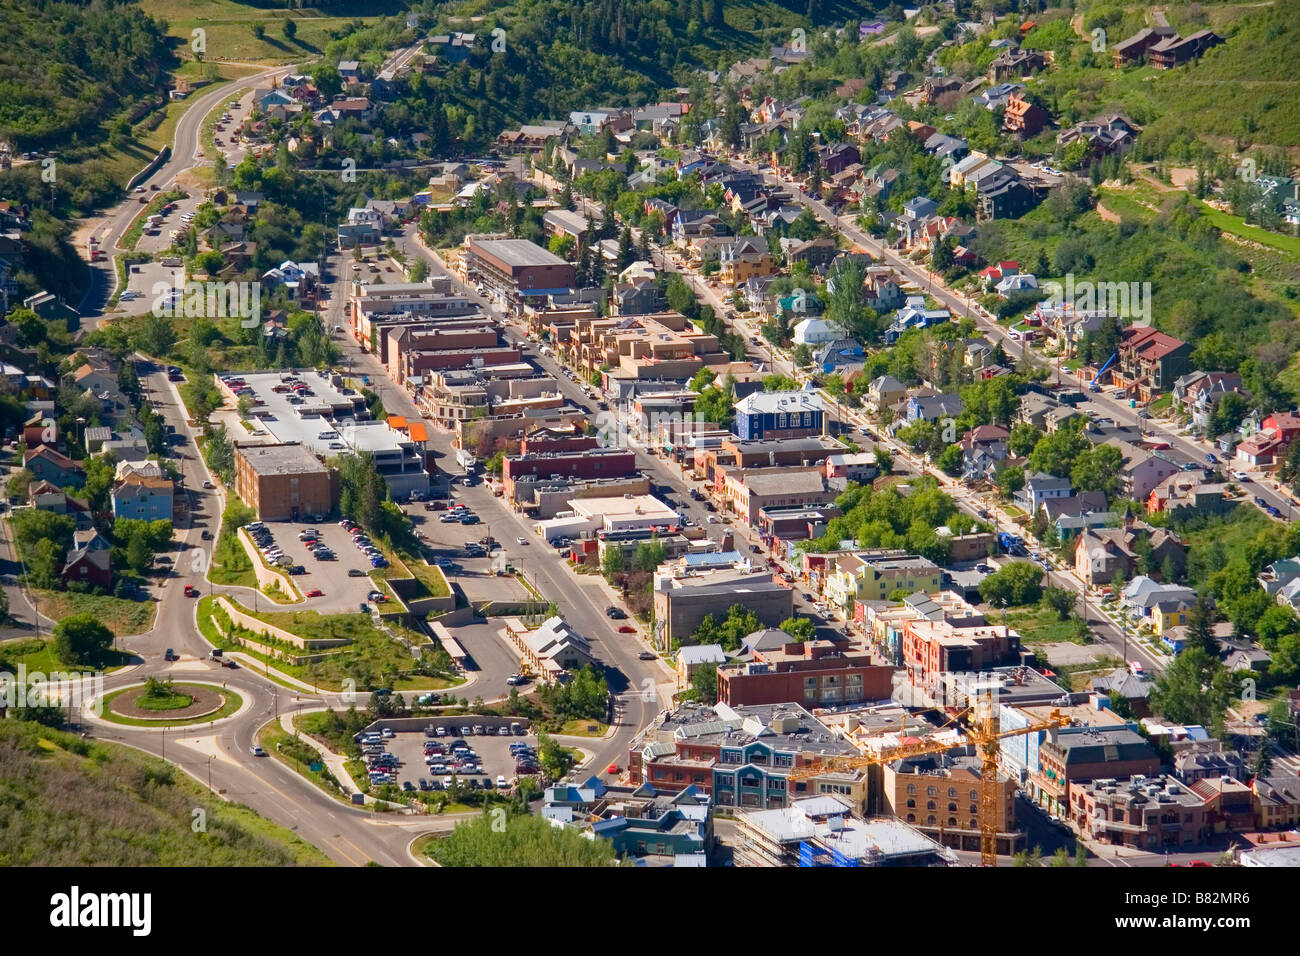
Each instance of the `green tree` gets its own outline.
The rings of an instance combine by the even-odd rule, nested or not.
[[[1157,679],[1151,694],[1151,705],[1156,712],[1174,723],[1198,724],[1211,728],[1221,725],[1223,712],[1230,700],[1233,685],[1229,674],[1216,656],[1209,655],[1200,647],[1183,650]]]
[[[996,572],[984,578],[979,585],[980,596],[986,602],[1000,607],[1004,602],[1008,606],[1018,606],[1036,603],[1041,599],[1043,572],[1041,568],[1029,561],[1013,561],[1003,566]]]
[[[548,777],[554,780],[562,779],[568,774],[574,763],[574,758],[572,752],[560,746],[550,735],[538,732],[538,762],[540,767]]]
[[[291,18],[286,18],[283,22],[282,31],[284,36],[287,40],[292,41],[296,35],[297,30],[296,21]]]
[[[792,617],[780,623],[780,629],[791,636],[796,642],[802,642],[812,639],[815,634],[815,625],[811,618],[805,617]]]
[[[141,534],[136,534],[130,538],[126,550],[126,560],[131,569],[137,573],[143,574],[151,569],[154,559],[154,555],[145,536]]]
[[[1060,621],[1067,621],[1073,609],[1075,601],[1073,593],[1067,589],[1053,586],[1049,586],[1043,590],[1042,599],[1042,604],[1056,612]]]
[[[57,624],[54,630],[54,649],[62,663],[74,665],[94,665],[103,661],[113,642],[113,632],[90,613],[78,613],[65,618]]]
[[[612,581],[614,576],[624,572],[626,563],[622,548],[616,544],[612,544],[606,547],[602,560],[602,572],[608,581]]]
[[[691,685],[698,696],[698,700],[707,705],[712,705],[717,702],[718,684],[718,670],[716,665],[710,664],[699,665],[691,677]]]
[[[1042,472],[1059,477],[1069,477],[1076,458],[1092,446],[1082,431],[1082,418],[1070,419],[1055,431],[1044,435],[1035,446],[1030,458],[1030,467],[1037,472]]]
[[[1086,491],[1102,492],[1109,497],[1115,494],[1119,487],[1119,479],[1122,462],[1122,454],[1116,446],[1102,444],[1083,451],[1076,456],[1070,471],[1071,484],[1075,493]]]

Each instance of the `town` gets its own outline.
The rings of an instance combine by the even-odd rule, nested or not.
[[[50,282],[47,212],[0,176],[0,274],[5,566],[0,671],[98,673],[95,696],[48,694],[42,707],[0,702],[6,727],[33,721],[65,744],[110,738],[173,765],[310,844],[317,863],[695,867],[1259,867],[1300,865],[1300,416],[1294,372],[1300,179],[1286,150],[1193,152],[1156,116],[1115,109],[1119,97],[1066,95],[1083,77],[1211,76],[1282,14],[1197,4],[1102,15],[1031,4],[946,2],[914,10],[891,4],[857,23],[800,26],[765,54],[722,62],[655,96],[600,94],[497,127],[444,91],[505,98],[512,22],[412,12],[323,49],[232,76],[185,73],[169,89],[174,135],[116,199],[76,223],[74,247],[89,284]],[[48,155],[13,137],[0,166],[34,176]],[[502,858],[500,830],[535,857]]]

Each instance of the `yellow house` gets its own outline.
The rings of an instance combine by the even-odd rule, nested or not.
[[[1164,635],[1166,631],[1172,628],[1186,625],[1188,621],[1188,605],[1180,600],[1176,600],[1155,605],[1151,611],[1151,620],[1154,633],[1158,636]]]
[[[843,607],[854,601],[878,601],[887,599],[894,591],[901,589],[910,594],[919,591],[931,592],[941,590],[943,583],[943,570],[926,558],[895,551],[867,551],[835,558],[834,568],[828,569],[823,590],[829,603]]]

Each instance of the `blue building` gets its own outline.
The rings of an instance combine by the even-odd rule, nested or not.
[[[753,393],[736,403],[735,433],[743,440],[752,440],[809,437],[823,432],[824,412],[819,397],[809,389],[800,391],[764,392]]]
[[[111,493],[111,504],[114,517],[149,521],[173,519],[173,483],[167,478],[136,474],[131,474],[114,484]]]
[[[705,859],[713,844],[713,820],[709,795],[690,784],[674,796],[654,796],[636,810],[637,816],[617,815],[591,824],[594,837],[610,840],[614,850],[620,857],[641,857],[648,856]]]

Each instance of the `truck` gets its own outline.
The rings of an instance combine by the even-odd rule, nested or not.
[[[1013,555],[1024,555],[1025,549],[1022,537],[1006,531],[1000,531],[998,534],[998,543],[1000,548],[1006,553]]]
[[[466,473],[473,473],[477,465],[477,461],[474,455],[466,449],[458,449],[456,453],[456,462],[464,469]]]

